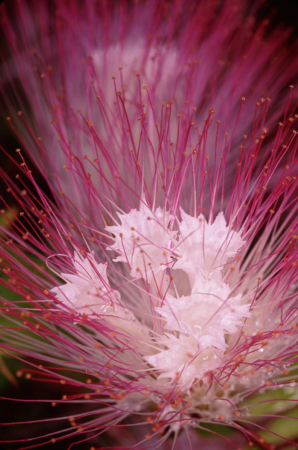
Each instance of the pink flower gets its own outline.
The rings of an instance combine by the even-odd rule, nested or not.
[[[1,328],[1,351],[24,362],[26,377],[66,385],[62,398],[51,399],[52,404],[68,403],[74,410],[64,431],[44,432],[42,440],[29,437],[24,449],[69,437],[105,448],[186,448],[180,430],[199,446],[204,441],[192,432],[210,428],[211,434],[220,435],[219,423],[237,431],[228,444],[238,449],[240,432],[249,446],[254,442],[270,448],[261,436],[271,417],[292,417],[288,410],[296,404],[298,233],[297,194],[297,139],[295,107],[297,92],[291,84],[288,95],[281,91],[297,77],[296,42],[290,44],[286,29],[267,30],[270,20],[259,20],[263,12],[259,3],[173,1],[121,2],[87,1],[33,2],[13,1],[13,8],[2,4],[1,19],[8,49],[1,74],[2,96],[10,115],[8,119],[20,140],[16,179],[10,180],[3,169],[1,175],[20,207],[17,213],[3,198],[5,223],[1,228],[1,267],[6,277],[3,282],[15,295],[2,299],[2,313],[6,320]],[[49,187],[47,196],[36,182],[28,154],[33,158]],[[269,414],[263,416],[256,406],[268,401]],[[100,440],[105,431],[114,439],[115,447]],[[279,389],[273,401],[260,395]],[[131,427],[131,433],[124,444],[124,427]],[[14,442],[13,432],[5,441]]]

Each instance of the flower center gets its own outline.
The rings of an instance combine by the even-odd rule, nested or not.
[[[62,274],[67,282],[64,286],[53,290],[61,302],[66,297],[78,311],[103,318],[130,336],[142,336],[146,341],[143,350],[143,360],[149,365],[147,370],[154,370],[158,377],[178,382],[188,390],[196,380],[204,380],[211,371],[219,367],[227,349],[227,336],[237,333],[239,327],[249,315],[249,305],[244,302],[241,294],[233,295],[231,286],[227,283],[224,273],[224,268],[228,260],[236,256],[244,243],[239,232],[234,231],[228,226],[222,212],[218,215],[212,224],[208,223],[203,215],[196,218],[187,214],[181,209],[181,221],[176,218],[177,232],[169,228],[173,218],[170,213],[159,208],[152,212],[143,199],[139,210],[132,210],[126,214],[119,214],[120,224],[105,227],[113,235],[114,243],[108,250],[115,250],[118,255],[114,261],[123,265],[129,272],[133,284],[142,279],[148,295],[141,298],[137,308],[138,313],[133,313],[129,298],[122,298],[117,289],[111,290],[106,271],[107,265],[96,263],[93,255],[73,260],[78,275]],[[149,303],[151,307],[151,322],[148,318]]]

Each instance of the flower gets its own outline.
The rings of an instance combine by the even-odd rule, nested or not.
[[[23,362],[18,375],[26,374],[27,379],[59,383],[65,389],[60,398],[51,398],[52,406],[70,405],[69,426],[33,437],[14,439],[13,432],[2,442],[26,441],[24,449],[69,437],[105,448],[166,448],[178,448],[180,429],[200,446],[203,438],[193,432],[207,429],[219,436],[222,424],[236,431],[228,443],[237,449],[240,432],[245,437],[244,442],[270,448],[263,435],[272,417],[292,417],[288,410],[296,403],[298,234],[297,195],[297,139],[295,105],[297,91],[291,84],[288,99],[280,92],[298,75],[293,55],[298,46],[281,27],[270,31],[268,19],[260,20],[263,10],[259,1],[249,5],[234,1],[216,2],[107,2],[65,0],[65,2],[14,1],[15,10],[3,4],[1,22],[11,54],[5,55],[1,77],[3,100],[10,112],[8,121],[20,138],[16,179],[12,181],[2,169],[1,176],[19,205],[17,211],[3,198],[2,216],[6,219],[1,226],[3,284],[13,293],[2,299],[1,351]],[[48,190],[45,194],[36,181],[37,170],[44,176]],[[264,402],[270,403],[269,413],[262,416],[257,406]],[[124,427],[132,427],[128,444],[122,442]],[[101,439],[103,431],[113,438],[115,447]],[[30,154],[38,166],[31,170]],[[264,395],[276,391],[274,401]],[[285,434],[285,442],[295,443]]]

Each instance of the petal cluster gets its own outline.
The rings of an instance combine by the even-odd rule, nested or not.
[[[60,277],[64,279],[66,283],[51,290],[58,300],[80,314],[105,314],[109,312],[115,300],[116,293],[112,293],[106,273],[107,269],[107,264],[98,264],[95,260],[94,253],[89,254],[87,259],[75,252],[72,261],[74,269],[74,273],[61,273]]]
[[[126,214],[117,213],[122,225],[109,226],[105,228],[115,236],[115,242],[110,248],[117,251],[118,255],[115,261],[120,262],[125,262],[129,265],[131,276],[139,278],[140,277],[151,279],[152,274],[157,274],[167,266],[171,261],[171,248],[175,245],[174,238],[176,233],[169,230],[168,225],[171,218],[170,214],[159,207],[154,211],[150,210],[146,203],[142,200],[139,210],[133,209]]]
[[[169,282],[168,287],[161,298],[156,297],[154,309],[162,325],[153,335],[147,346],[148,355],[144,356],[144,360],[157,371],[159,378],[168,378],[170,382],[177,380],[185,389],[189,389],[196,380],[206,380],[207,374],[221,365],[227,347],[226,336],[235,334],[245,319],[249,317],[249,305],[244,302],[241,294],[233,295],[232,288],[228,283],[225,269],[227,262],[236,257],[245,243],[240,233],[233,230],[226,222],[223,213],[219,213],[213,223],[208,223],[202,214],[193,218],[181,209],[181,220],[174,221],[170,214],[160,208],[153,210],[142,200],[139,209],[119,214],[121,224],[105,227],[115,241],[109,248],[118,254],[114,261],[128,266],[131,278],[141,278],[149,284],[152,292],[156,292],[157,279],[161,286]],[[108,316],[110,324],[119,327],[119,317],[125,318],[121,304],[121,294],[116,290],[112,291],[107,277],[105,264],[97,264],[92,253],[85,258],[75,253],[73,263],[75,274],[61,274],[67,283],[52,290],[58,300],[72,306],[79,313],[87,315],[96,314],[100,317]],[[125,329],[131,336],[135,336],[135,318],[126,324]],[[189,288],[189,295],[178,295],[186,287],[179,284],[187,284]],[[178,269],[184,276],[176,277]],[[149,328],[144,335],[150,336]],[[171,231],[175,225],[178,231]]]

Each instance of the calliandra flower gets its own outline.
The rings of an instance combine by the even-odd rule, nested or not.
[[[1,352],[19,359],[24,366],[17,372],[32,381],[60,383],[65,390],[60,397],[46,400],[56,407],[57,414],[41,420],[45,427],[42,435],[14,438],[14,421],[6,425],[12,434],[1,442],[18,442],[25,449],[71,437],[97,448],[182,448],[180,433],[187,437],[183,449],[203,446],[200,432],[208,428],[213,436],[221,436],[221,426],[229,426],[236,434],[216,442],[217,448],[238,448],[239,434],[244,436],[242,445],[255,443],[267,450],[273,447],[262,438],[267,426],[274,437],[279,434],[270,428],[270,420],[282,416],[294,421],[290,411],[297,402],[297,278],[298,274],[297,143],[295,100],[298,91],[291,85],[287,94],[282,91],[297,77],[297,43],[288,41],[289,33],[281,27],[270,29],[270,19],[256,20],[262,13],[260,2],[190,2],[186,0],[169,2],[38,1],[1,4],[2,36],[8,47],[1,71],[1,96],[9,112],[8,122],[19,137],[16,178],[10,179],[3,169],[0,174],[19,209],[2,197],[1,258],[4,285],[14,294],[1,299]],[[47,181],[47,196],[35,180],[38,170]],[[68,403],[72,414],[58,413]],[[276,391],[276,396],[262,398],[259,394]],[[115,444],[107,444],[101,436],[104,432]],[[269,413],[257,412],[267,401]],[[286,443],[297,445],[286,435],[282,436]],[[38,167],[31,169],[30,154]],[[40,422],[26,419],[28,427]],[[62,420],[63,430],[53,427]]]

